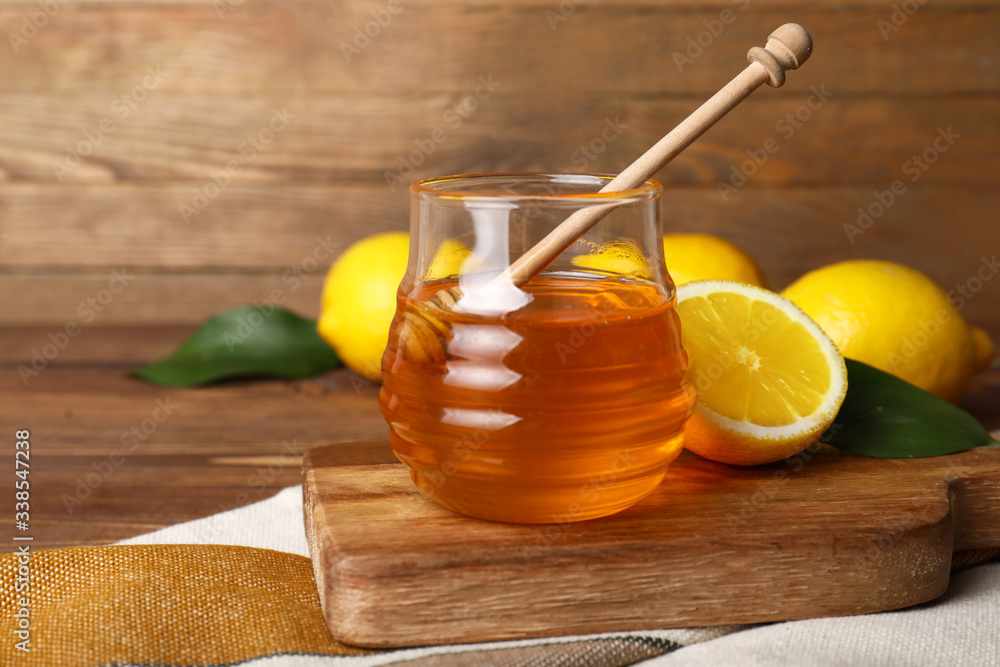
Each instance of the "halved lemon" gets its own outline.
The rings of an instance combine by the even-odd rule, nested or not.
[[[699,403],[686,429],[686,447],[707,459],[737,465],[755,465],[779,461],[801,451],[818,439],[831,425],[845,397],[847,388],[847,374],[844,359],[828,336],[801,309],[780,295],[751,285],[722,280],[690,282],[677,288],[677,310],[681,319],[683,343],[691,359],[690,372]]]

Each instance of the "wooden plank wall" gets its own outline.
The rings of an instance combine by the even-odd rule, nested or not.
[[[848,257],[878,257],[902,261],[926,271],[948,290],[989,274],[964,311],[1000,339],[1000,282],[990,261],[1000,247],[1000,4],[985,1],[743,0],[690,3],[673,0],[523,0],[468,3],[455,0],[339,0],[324,2],[229,0],[4,0],[0,7],[0,169],[0,325],[58,329],[72,319],[85,326],[190,325],[226,307],[263,299],[277,289],[303,313],[316,314],[324,268],[344,246],[363,235],[407,226],[408,194],[399,181],[454,172],[555,169],[617,172],[745,65],[745,52],[782,22],[799,21],[814,34],[816,54],[781,90],[763,89],[663,171],[666,228],[724,234],[758,257],[772,285],[779,288],[810,268]],[[722,196],[718,188],[745,164],[746,183]],[[771,137],[779,148],[758,166],[748,161]],[[875,213],[869,228],[850,235],[860,207]],[[877,198],[898,178],[903,191],[885,208]],[[595,141],[608,126],[611,142]]]

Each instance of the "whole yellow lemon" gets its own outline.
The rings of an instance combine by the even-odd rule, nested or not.
[[[409,235],[404,232],[390,232],[371,236],[354,243],[341,254],[330,268],[324,284],[321,311],[317,326],[320,335],[331,345],[348,368],[371,381],[380,382],[382,378],[381,359],[388,340],[388,331],[395,311],[397,290],[406,270],[409,251]]]
[[[966,323],[943,290],[921,272],[893,262],[870,260],[850,260],[831,265],[809,272],[781,292],[806,312],[831,338],[845,356],[879,368],[950,401],[955,401],[965,392],[973,375],[988,366],[995,354],[992,342],[984,331]]]
[[[730,280],[766,288],[766,282],[760,268],[753,258],[733,243],[713,235],[698,233],[670,233],[663,236],[665,258],[667,269],[674,282],[677,286],[696,280]]]

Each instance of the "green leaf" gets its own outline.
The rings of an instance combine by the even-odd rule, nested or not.
[[[299,378],[320,374],[340,364],[333,350],[318,335],[315,321],[305,319],[283,308],[256,306],[243,306],[213,316],[187,338],[169,358],[132,371],[134,376],[156,384],[175,386],[194,386],[231,378],[253,376],[275,376],[285,378]]]
[[[821,440],[844,451],[864,456],[886,458],[917,458],[955,453],[979,446],[998,444],[974,417],[952,404],[897,377],[857,361],[847,359],[848,379],[847,395],[834,423]]]

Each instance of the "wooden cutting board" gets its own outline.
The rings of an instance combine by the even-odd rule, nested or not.
[[[304,459],[304,500],[306,529],[325,619],[335,639],[363,647],[396,647],[613,631],[766,622],[892,610],[932,600],[946,590],[954,551],[1000,547],[1000,446],[929,459],[881,460],[827,452],[805,452],[787,462],[749,469],[712,463],[686,452],[672,465],[661,488],[635,506],[611,517],[578,523],[532,526],[492,523],[458,515],[421,496],[384,441],[328,445],[311,450]]]

